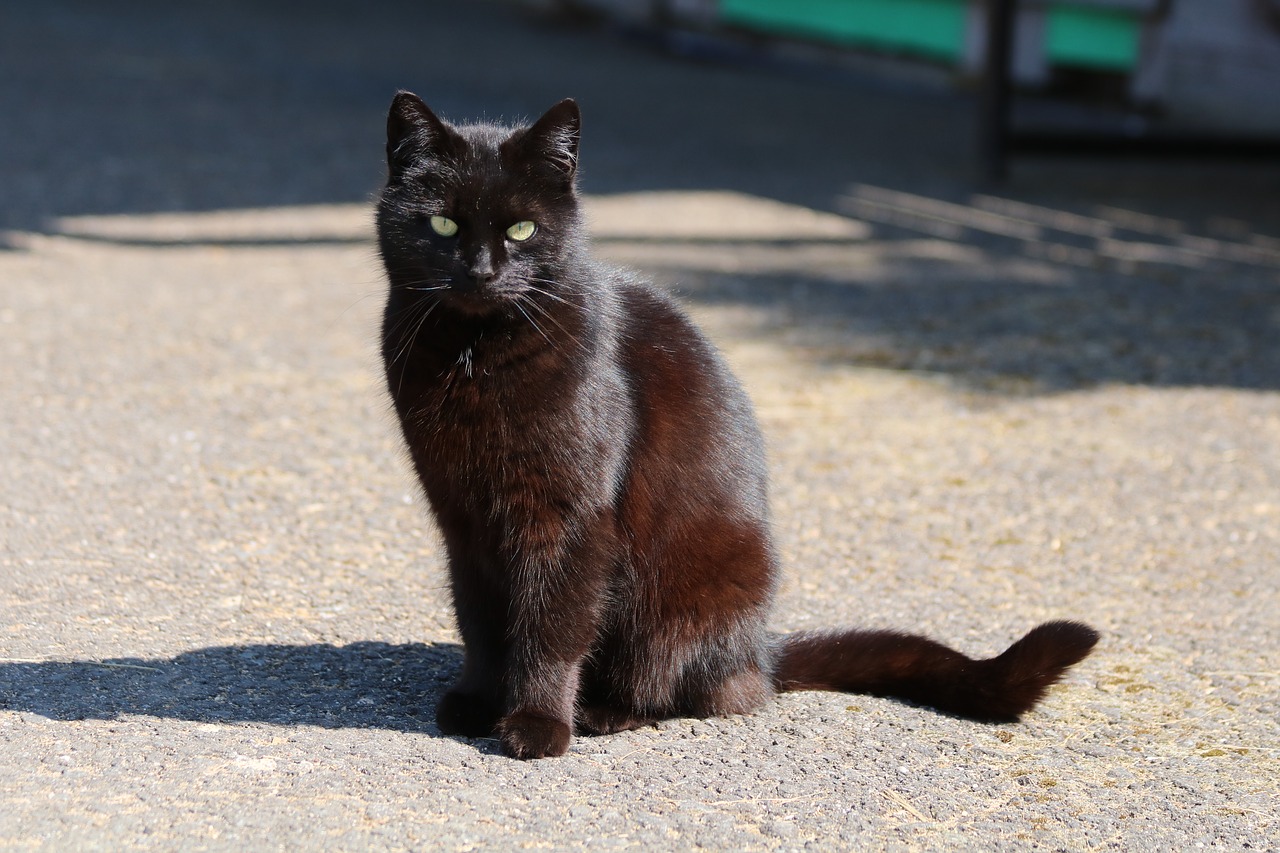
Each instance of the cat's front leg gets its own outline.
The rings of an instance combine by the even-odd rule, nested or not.
[[[446,692],[436,706],[437,725],[442,734],[469,737],[487,737],[492,735],[501,716],[501,703],[499,698],[486,692],[467,692],[454,688]]]
[[[514,645],[509,675],[512,709],[499,721],[497,729],[504,751],[512,757],[523,759],[562,756],[570,746],[581,664],[591,641],[582,637],[585,632],[568,621],[579,616],[557,607],[560,612],[530,627]]]
[[[443,734],[471,737],[487,737],[493,734],[504,710],[497,664],[483,659],[484,655],[477,653],[475,644],[468,646],[462,676],[440,699],[436,708],[437,726]]]
[[[465,553],[452,555],[450,566],[455,612],[464,647],[464,660],[460,677],[440,699],[436,708],[436,724],[443,734],[471,737],[487,737],[493,735],[504,710],[503,670],[505,657],[508,609],[505,605],[502,590],[481,560],[466,557]]]
[[[559,560],[528,561],[519,572],[514,618],[508,651],[507,680],[510,711],[500,720],[497,730],[505,753],[522,760],[564,755],[571,742],[582,664],[596,637],[607,579],[607,558],[603,544],[591,535]]]
[[[504,752],[512,757],[523,760],[563,756],[572,742],[572,726],[559,715],[551,716],[533,710],[521,710],[510,713],[499,722],[498,731]]]

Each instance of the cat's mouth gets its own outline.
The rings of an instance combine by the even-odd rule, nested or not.
[[[469,316],[478,316],[510,312],[515,300],[516,294],[510,290],[491,286],[480,287],[452,287],[442,292],[440,299],[452,309]]]

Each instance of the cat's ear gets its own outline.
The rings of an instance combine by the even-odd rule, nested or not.
[[[573,99],[565,99],[551,108],[527,130],[504,145],[504,149],[513,144],[519,156],[532,159],[550,167],[551,171],[571,186],[576,174],[581,121],[579,108]]]
[[[433,113],[419,97],[409,91],[399,91],[393,100],[387,117],[387,141],[386,146],[388,165],[392,176],[397,175],[414,161],[432,153],[442,154],[455,137],[451,130]]]

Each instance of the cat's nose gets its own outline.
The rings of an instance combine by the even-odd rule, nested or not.
[[[491,255],[487,250],[481,250],[469,266],[468,273],[470,277],[477,286],[482,286],[490,282],[496,276]]]

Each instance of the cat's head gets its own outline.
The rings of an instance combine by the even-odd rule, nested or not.
[[[576,187],[580,117],[576,102],[564,99],[529,127],[512,128],[489,124],[452,125],[441,120],[415,95],[400,91],[391,105],[387,125],[388,182],[379,201],[378,224],[380,247],[392,285],[428,293],[470,315],[500,311],[540,292],[553,292],[564,285],[560,271],[567,257],[579,250],[583,237]]]

